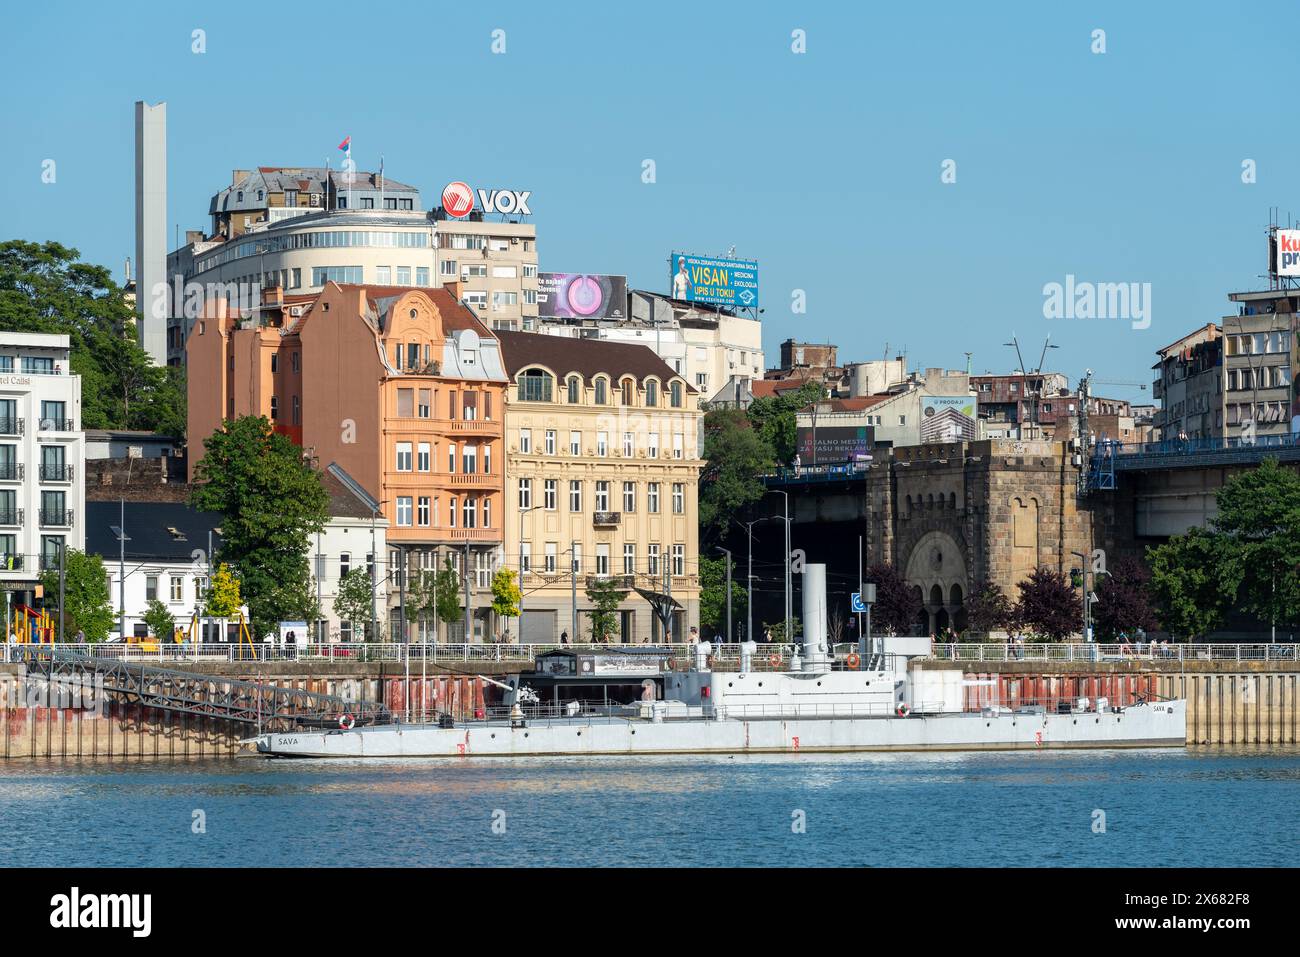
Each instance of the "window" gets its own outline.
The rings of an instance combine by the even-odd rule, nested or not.
[[[581,385],[579,376],[570,376],[567,380],[567,402],[570,404],[578,404],[580,401],[580,395]]]
[[[595,400],[596,404],[606,404],[608,401],[608,389],[607,380],[598,377],[595,381]]]
[[[418,443],[417,460],[417,470],[421,472],[429,472],[431,468],[431,447],[430,443],[424,442]]]
[[[522,274],[523,278],[536,278],[538,274],[538,265],[534,264],[524,263],[522,266]]]
[[[595,487],[595,512],[606,512],[610,510],[609,495],[609,487],[610,483],[607,481],[597,481]]]
[[[519,449],[522,454],[531,454],[531,429],[519,429]]]
[[[647,435],[647,456],[651,458],[659,458],[659,432],[649,432]]]
[[[396,270],[396,284],[400,286],[407,286],[411,285],[411,268],[408,266],[398,266]]]
[[[569,511],[577,513],[582,511],[582,482],[579,480],[571,480],[569,484]]]
[[[609,543],[598,543],[596,546],[596,576],[609,576]]]
[[[549,511],[554,511],[557,507],[557,499],[558,481],[554,479],[546,479],[544,482],[544,508]]]
[[[174,575],[170,577],[170,602],[177,603],[183,601],[183,577]]]
[[[482,452],[483,464],[482,468],[483,474],[491,474],[491,444],[485,443],[480,446]]]
[[[633,433],[629,432],[623,432],[623,456],[629,458],[634,455],[634,448]]]
[[[412,417],[414,412],[414,390],[409,388],[397,388],[397,413],[398,417]],[[398,354],[400,357],[400,350]]]
[[[703,389],[707,387],[707,380],[708,378],[707,373],[696,373],[695,380],[695,384],[698,388]]]
[[[482,501],[482,527],[487,528],[491,528],[491,499],[485,496]]]
[[[628,575],[635,575],[635,545],[630,543],[623,544],[623,574]]]
[[[378,266],[376,269],[376,282],[380,285],[391,285],[391,270],[389,266]]]
[[[448,411],[448,417],[453,420],[457,418],[458,414],[457,394],[454,390],[449,392]]]
[[[608,432],[601,431],[597,433],[596,452],[597,456],[602,457],[607,456],[608,450]]]
[[[339,561],[340,565],[339,570],[340,579],[345,576],[350,572],[350,552],[341,552]]]
[[[647,406],[654,407],[658,405],[658,383],[654,380],[646,380],[645,385],[645,403]]]
[[[620,397],[622,405],[633,405],[634,385],[632,380],[624,379],[620,385]]]
[[[548,574],[555,574],[557,567],[557,545],[553,542],[546,542],[544,550],[544,571]]]
[[[673,459],[683,459],[683,437],[682,433],[673,433]]]
[[[453,495],[449,500],[449,527],[454,528],[456,527],[457,517],[457,498]]]
[[[275,352],[270,355],[271,371],[274,374],[278,372],[278,356]]]
[[[426,496],[419,496],[417,503],[417,524],[421,527],[428,527],[430,524],[430,497]]]
[[[679,381],[673,381],[670,386],[670,403],[672,407],[679,408],[683,406],[683,393],[682,388],[683,384]]]
[[[398,496],[396,499],[396,524],[399,526],[408,527],[412,525],[412,498],[409,496]]]
[[[412,444],[409,442],[398,442],[396,445],[396,470],[399,472],[408,472],[412,471]]]
[[[430,285],[430,273],[428,267],[416,267],[416,286],[427,287]]]
[[[520,542],[520,569],[521,575],[525,575],[529,573],[531,569],[531,544],[528,542]]]
[[[636,487],[634,482],[623,482],[623,511],[627,513],[634,513],[636,500]]]
[[[462,465],[463,463],[463,473],[468,475],[477,473],[477,447],[468,444],[463,447]]]
[[[672,483],[673,514],[684,514],[684,483]]]
[[[407,361],[406,366],[409,371],[413,371],[419,368],[420,364],[420,348],[418,343],[407,343]]]
[[[570,560],[571,564],[571,568],[574,574],[582,574],[581,549],[581,543],[573,543]]]
[[[552,377],[541,370],[527,370],[518,377],[518,397],[520,401],[537,401],[550,402],[552,395]]]
[[[455,473],[456,469],[456,445],[453,443],[449,443],[448,448],[448,473]]]
[[[545,435],[545,455],[556,455],[556,430],[546,430]]]
[[[155,575],[146,575],[146,601],[153,601],[158,599],[158,592],[159,576]]]
[[[477,527],[477,505],[476,500],[472,497],[465,497],[463,507],[463,527],[468,529]]]
[[[522,510],[528,509],[532,507],[532,500],[531,496],[532,488],[532,480],[521,478],[518,485],[519,508]]]
[[[581,432],[576,430],[570,432],[569,446],[570,454],[574,456],[581,456]]]
[[[648,545],[648,574],[656,577],[659,573],[659,562],[660,550],[659,545],[655,544]]]
[[[683,576],[685,573],[684,560],[684,545],[675,543],[672,547],[672,576]]]
[[[455,276],[457,273],[457,264],[455,260],[442,259],[439,265],[439,272],[441,276]]]
[[[648,482],[647,505],[647,511],[656,515],[659,511],[660,482]]]
[[[359,285],[363,283],[363,266],[351,266],[313,267],[312,274],[313,278],[312,285],[316,287],[322,286],[327,282]]]
[[[516,306],[518,303],[518,296],[517,292],[511,291],[493,291],[492,296],[492,306],[495,311],[499,311],[509,306]]]

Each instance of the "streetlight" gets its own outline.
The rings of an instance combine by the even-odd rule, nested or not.
[[[522,645],[522,620],[524,591],[522,586],[525,569],[524,564],[524,539],[523,516],[540,506],[529,506],[519,509],[519,556],[518,560],[519,568],[520,597],[517,606],[519,622],[519,640]]]
[[[726,588],[725,592],[726,612],[726,643],[730,643],[733,637],[732,630],[731,588],[732,576],[732,551],[717,545],[717,550],[726,554]]]
[[[784,498],[784,506],[783,519],[785,527],[785,628],[784,641],[788,643],[792,641],[791,630],[791,592],[792,588],[791,575],[791,563],[789,501],[788,492],[781,490],[774,490]]]

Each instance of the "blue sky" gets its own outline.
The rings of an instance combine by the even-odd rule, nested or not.
[[[25,3],[9,9],[0,50],[6,81],[0,88],[0,238],[62,241],[117,272],[133,249],[133,101],[168,101],[170,221],[183,229],[208,227],[207,201],[237,167],[337,162],[337,142],[351,134],[355,161],[419,186],[431,206],[447,181],[531,190],[542,270],[625,273],[633,285],[666,291],[671,249],[759,259],[769,364],[786,337],[839,343],[841,359],[877,358],[906,349],[911,366],[963,367],[970,350],[975,371],[1012,369],[1015,353],[1002,345],[1015,332],[1032,366],[1048,333],[1058,346],[1045,364],[1075,379],[1088,366],[1102,379],[1148,382],[1155,349],[1230,311],[1226,292],[1260,286],[1269,207],[1300,215],[1300,126],[1290,120],[1289,63],[1275,48],[1300,25],[1296,4],[1123,3],[889,4],[801,3],[496,3],[469,8],[426,3],[312,3],[290,6]],[[1083,281],[1152,283],[1152,323],[1140,331],[1124,320],[1044,319],[1043,286],[1069,274]],[[1139,399],[1149,392],[1108,385],[1096,391]],[[191,53],[192,30],[206,30],[207,53]],[[41,163],[57,161],[57,183],[41,184]],[[807,53],[790,52],[795,28],[807,31]],[[956,161],[957,183],[940,183],[941,163]],[[506,54],[491,53],[491,32],[505,30]],[[1106,32],[1106,54],[1091,53],[1093,29]],[[657,183],[640,181],[644,159],[656,161]],[[1241,183],[1244,159],[1257,163],[1257,183]],[[790,310],[795,289],[806,291],[807,314]]]

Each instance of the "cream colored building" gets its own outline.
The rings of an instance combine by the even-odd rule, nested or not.
[[[504,528],[506,564],[522,572],[523,614],[518,633],[524,642],[554,642],[565,631],[571,640],[590,641],[588,582],[598,576],[617,578],[627,589],[613,641],[637,642],[666,640],[650,601],[658,594],[672,597],[671,641],[684,641],[699,617],[698,533],[698,481],[703,462],[698,458],[699,393],[648,349],[638,345],[502,331],[498,336],[509,382],[506,395],[506,475]]]
[[[441,219],[436,222],[437,283],[459,282],[461,298],[491,330],[530,330],[534,329],[538,314],[537,291],[538,259],[536,245],[536,227],[531,223]]]

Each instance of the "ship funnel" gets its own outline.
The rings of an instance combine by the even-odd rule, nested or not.
[[[802,578],[803,618],[803,671],[825,671],[830,664],[827,642],[826,573],[825,564],[805,564]]]

